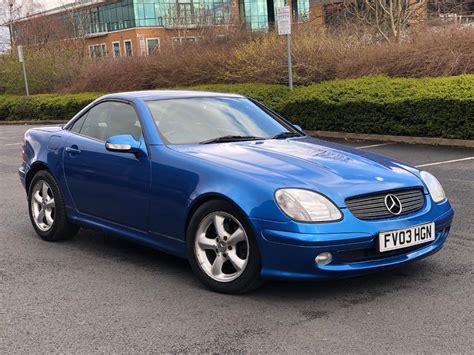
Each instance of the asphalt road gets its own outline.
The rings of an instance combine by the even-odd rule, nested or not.
[[[424,167],[440,179],[456,211],[455,222],[449,239],[440,252],[427,259],[389,271],[355,279],[315,283],[268,282],[256,292],[241,296],[227,296],[206,291],[194,277],[186,261],[124,241],[107,234],[83,230],[71,241],[53,244],[41,241],[35,234],[28,219],[25,194],[16,175],[19,164],[22,134],[29,127],[0,125],[0,353],[79,352],[252,352],[313,352],[360,353],[455,352],[472,353],[474,346],[474,160],[459,161]],[[375,145],[364,149],[394,157],[415,165],[434,163],[473,157],[474,150],[454,148],[359,142],[349,142],[356,147]]]

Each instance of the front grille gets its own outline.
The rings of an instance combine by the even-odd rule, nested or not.
[[[418,211],[425,205],[425,197],[422,189],[411,189],[409,190],[402,190],[379,193],[368,196],[346,199],[346,205],[351,212],[359,219],[368,220],[396,217],[388,210],[385,204],[385,197],[389,194],[395,195],[399,199],[402,206],[402,212],[396,216],[404,215]]]

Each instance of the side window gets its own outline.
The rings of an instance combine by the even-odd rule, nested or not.
[[[70,129],[70,131],[77,133],[79,133],[88,114],[89,113],[87,113],[83,115],[78,119],[74,122]]]
[[[133,107],[128,104],[117,102],[105,102],[97,105],[89,111],[80,131],[80,134],[102,141],[106,141],[111,136],[128,134],[134,137],[134,139],[139,140],[142,132],[140,123],[137,115]]]

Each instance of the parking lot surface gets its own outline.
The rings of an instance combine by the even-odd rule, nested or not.
[[[99,232],[83,230],[71,241],[56,243],[43,242],[35,234],[29,220],[25,195],[18,178],[17,170],[21,160],[21,140],[28,126],[0,126],[0,353],[77,352],[81,353],[102,352],[299,352],[375,353],[386,352],[455,352],[472,353],[474,344],[474,149],[469,149],[369,142],[344,142],[350,145],[396,158],[414,165],[421,165],[441,181],[456,213],[450,237],[440,252],[424,260],[388,271],[359,278],[327,282],[298,283],[269,282],[253,293],[241,296],[229,296],[213,293],[203,288],[193,275],[186,261]]]

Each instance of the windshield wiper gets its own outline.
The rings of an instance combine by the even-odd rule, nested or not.
[[[248,136],[232,135],[228,135],[226,136],[220,137],[207,140],[200,142],[200,144],[221,143],[230,142],[234,142],[252,140],[261,140],[266,138],[254,136]]]
[[[300,137],[301,135],[301,134],[294,132],[281,132],[271,137],[271,139],[281,139],[295,137]]]

